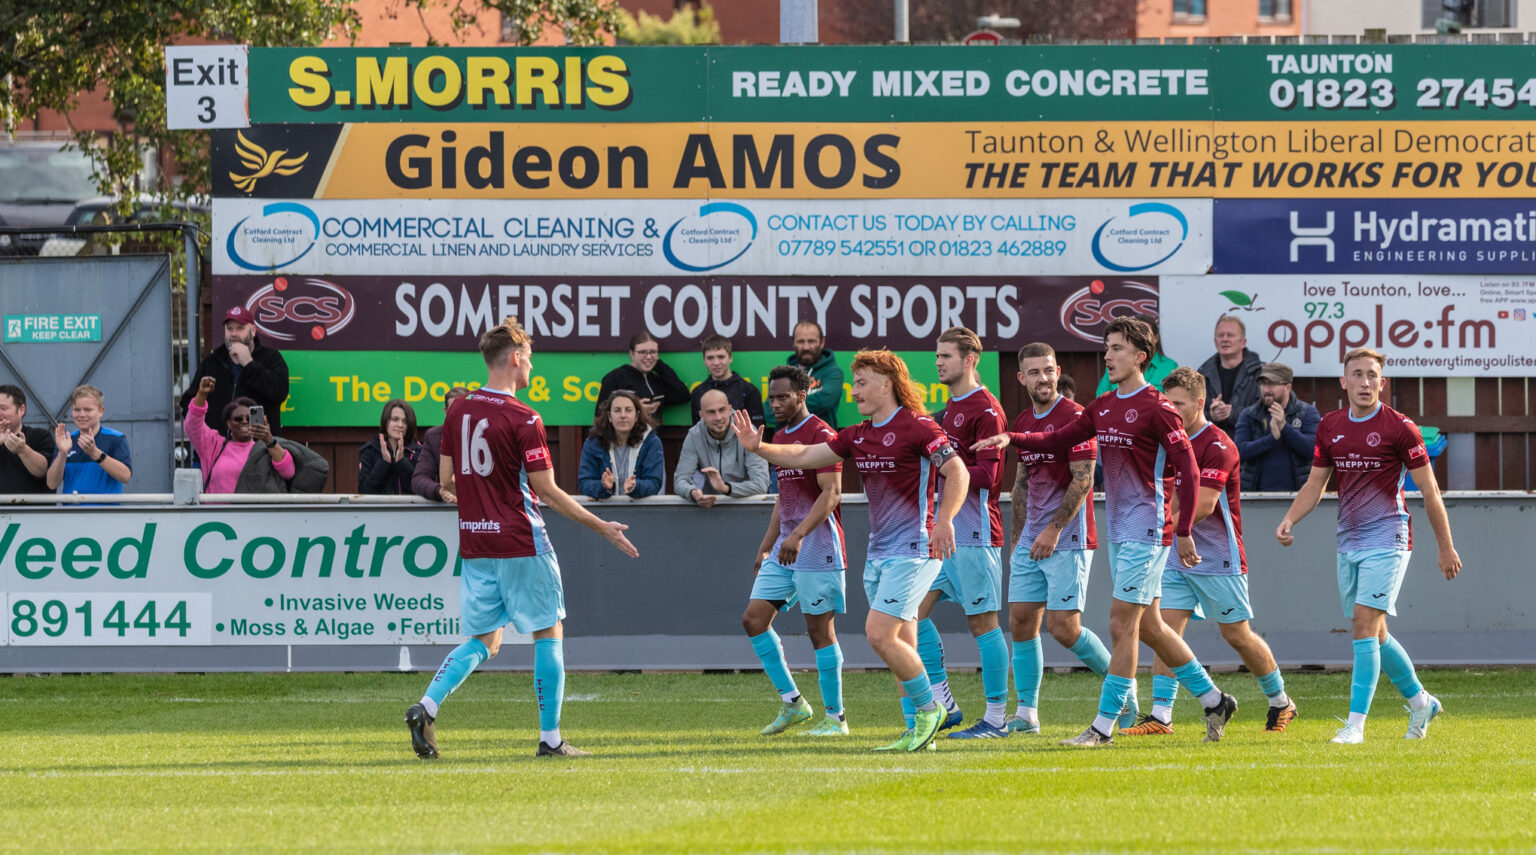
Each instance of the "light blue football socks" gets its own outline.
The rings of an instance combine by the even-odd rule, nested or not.
[[[534,644],[534,675],[536,696],[539,708],[540,731],[545,735],[553,734],[555,741],[549,743],[558,748],[559,740],[558,733],[564,694],[565,674],[563,655],[563,639],[557,638],[537,639]]]
[[[478,638],[470,638],[450,652],[439,668],[422,700],[423,705],[427,707],[427,713],[435,718],[439,707],[449,694],[459,687],[476,668],[489,657],[489,650]]]
[[[1039,705],[1039,694],[1043,673],[1043,653],[1041,645],[1041,638],[1039,636],[1025,641],[1014,641],[1012,645],[1013,651],[1013,667],[1015,688],[1018,699],[1018,706],[1022,708],[1037,709]]]
[[[783,700],[787,702],[799,694],[784,656],[782,644],[776,632],[771,627],[763,633],[749,638],[754,650],[773,686]]]
[[[836,716],[844,713],[842,695],[843,683],[841,670],[844,659],[838,644],[834,644],[815,650],[819,684],[827,715]]]
[[[1151,713],[1156,719],[1164,724],[1171,724],[1172,711],[1178,692],[1179,684],[1177,679],[1171,676],[1154,674],[1152,688],[1152,704]]]
[[[902,688],[908,698],[910,698],[916,710],[928,710],[936,707],[936,703],[929,679],[925,673],[910,680],[901,681]]]
[[[1380,646],[1380,670],[1386,674],[1405,699],[1414,698],[1424,691],[1422,685],[1417,677],[1415,669],[1405,649],[1394,637],[1389,634],[1385,643]]]
[[[976,641],[980,655],[982,683],[986,704],[985,721],[999,729],[1005,725],[1005,707],[1007,695],[1009,663],[1009,648],[1002,629],[999,627],[976,637]]]
[[[1105,674],[1103,682],[1098,714],[1094,721],[1093,728],[1103,735],[1114,735],[1116,721],[1126,703],[1126,699],[1132,690],[1133,678],[1109,674]]]
[[[1372,637],[1353,640],[1354,660],[1352,674],[1349,710],[1352,716],[1357,715],[1363,717],[1368,715],[1382,667],[1382,649],[1378,638]]]
[[[1097,635],[1085,627],[1081,631],[1077,641],[1070,647],[1070,651],[1087,667],[1095,673],[1101,676],[1106,675],[1110,660],[1110,653]]]

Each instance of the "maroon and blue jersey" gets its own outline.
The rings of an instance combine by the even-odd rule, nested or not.
[[[1429,456],[1418,427],[1407,417],[1382,403],[1371,415],[1356,421],[1348,407],[1323,415],[1316,434],[1313,467],[1334,469],[1338,487],[1338,551],[1343,552],[1367,549],[1412,549],[1411,517],[1405,503],[1404,483],[1407,472],[1429,464]]]
[[[991,448],[976,452],[969,450],[976,442],[1001,433],[1006,429],[1000,402],[984,387],[979,387],[959,398],[952,398],[938,418],[938,422],[969,471],[970,479],[967,499],[953,520],[957,547],[974,546],[1002,546],[1004,542],[998,495],[1001,487],[1003,449]],[[938,485],[938,502],[942,504],[945,479],[940,475]]]
[[[769,554],[775,561],[782,543],[809,514],[822,492],[816,476],[829,473],[841,475],[842,463],[813,470],[776,467],[780,491],[778,497],[780,533]],[[834,571],[846,568],[846,545],[840,520],[841,507],[840,503],[825,521],[802,539],[796,560],[788,569],[804,571]],[[811,415],[793,427],[780,429],[772,441],[780,444],[809,446],[831,442],[838,435],[821,418]]]
[[[1171,510],[1175,479],[1164,474],[1168,466],[1191,473],[1188,482],[1176,485],[1181,507],[1192,507],[1197,494],[1194,456],[1177,411],[1150,383],[1125,396],[1113,389],[1093,401],[1073,421],[1051,433],[1012,434],[1012,443],[1028,450],[1060,450],[1096,437],[1104,470],[1104,489],[1109,540],[1116,543],[1133,542],[1172,545],[1175,523]],[[1188,535],[1188,522],[1179,520],[1180,535]]]
[[[945,433],[931,418],[900,407],[879,425],[869,420],[842,430],[826,444],[837,455],[853,459],[863,480],[871,518],[867,560],[931,557],[930,533],[935,521],[936,478],[938,471],[955,453]]]
[[[1047,526],[1061,504],[1072,481],[1070,462],[1097,460],[1097,441],[1090,438],[1064,451],[1019,451],[1019,464],[1027,469],[1027,510],[1024,528],[1018,543],[1031,544]],[[1046,413],[1036,415],[1031,405],[1014,420],[1013,430],[1020,433],[1035,432],[1053,432],[1071,423],[1084,409],[1081,405],[1059,396]],[[1098,548],[1091,490],[1082,506],[1061,531],[1056,550],[1080,550]]]
[[[536,496],[529,483],[528,473],[553,467],[540,415],[508,393],[480,388],[456,400],[445,418],[440,448],[443,457],[452,459],[459,523],[460,554],[466,558],[528,557],[553,550]]]
[[[1247,572],[1245,552],[1242,540],[1240,496],[1240,461],[1235,442],[1216,425],[1208,423],[1189,439],[1199,466],[1199,486],[1217,490],[1219,494],[1215,511],[1195,524],[1191,531],[1201,563],[1192,568],[1185,568],[1176,552],[1171,552],[1166,566],[1189,573],[1211,575],[1240,575]]]

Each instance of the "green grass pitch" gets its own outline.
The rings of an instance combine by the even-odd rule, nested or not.
[[[0,852],[232,852],[478,853],[487,852],[787,852],[1292,853],[1451,853],[1536,851],[1536,671],[1425,671],[1424,682],[1447,706],[1424,742],[1406,742],[1401,699],[1383,678],[1363,747],[1327,744],[1347,706],[1348,674],[1287,674],[1302,715],[1283,736],[1261,733],[1265,701],[1249,674],[1217,675],[1242,705],[1222,744],[1200,744],[1204,726],[1193,699],[1180,697],[1173,737],[1129,739],[1093,752],[1058,748],[1055,740],[1078,733],[1091,716],[1100,684],[1088,674],[1046,675],[1043,691],[1044,736],[970,742],[943,740],[938,751],[896,756],[869,751],[899,735],[899,713],[891,679],[881,672],[846,675],[852,737],[833,741],[756,734],[776,713],[777,699],[761,674],[571,674],[563,733],[594,758],[535,758],[536,714],[529,675],[476,674],[445,705],[437,726],[443,758],[424,762],[413,756],[401,715],[430,679],[427,673],[0,677]],[[979,676],[968,672],[953,679],[968,716],[981,710]],[[816,701],[815,673],[796,672],[801,688]],[[1141,699],[1147,704],[1151,679],[1141,676]]]

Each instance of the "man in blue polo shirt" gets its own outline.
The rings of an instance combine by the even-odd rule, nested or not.
[[[104,395],[100,389],[89,385],[80,385],[71,393],[72,419],[77,429],[69,432],[69,444],[60,443],[61,450],[68,448],[61,493],[67,494],[120,494],[131,475],[131,457],[127,437],[119,431],[101,425],[104,409]]]

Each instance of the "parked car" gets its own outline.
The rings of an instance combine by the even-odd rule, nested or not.
[[[98,194],[90,160],[85,153],[58,141],[0,141],[0,228],[50,227],[66,225],[77,204]],[[0,235],[0,255],[36,255],[48,239],[47,233],[14,235]]]
[[[211,208],[207,198],[199,198],[194,201],[177,200],[171,203],[169,216],[164,215],[162,199],[147,195],[141,195],[125,218],[118,210],[116,198],[98,196],[79,202],[68,215],[64,225],[77,226],[96,226],[138,223],[167,222],[206,220]],[[50,236],[40,251],[43,256],[118,254],[122,245],[121,239],[105,242],[98,236],[91,237],[60,234]]]

